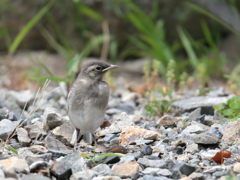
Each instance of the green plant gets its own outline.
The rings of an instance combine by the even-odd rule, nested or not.
[[[232,98],[227,101],[227,103],[224,103],[214,106],[214,109],[218,111],[222,116],[230,118],[229,122],[230,121],[236,121],[240,116],[240,97],[236,96]]]
[[[124,156],[119,154],[109,153],[103,154],[96,157],[95,156],[96,155],[95,152],[95,147],[94,150],[94,155],[92,158],[91,156],[84,154],[82,154],[79,156],[87,158],[91,160],[93,164],[93,167],[105,161],[107,159],[105,159],[101,161],[96,164],[96,161],[102,158],[112,156],[124,157]]]
[[[0,140],[0,147],[3,148],[4,148],[11,151],[12,152],[17,155],[18,153],[19,152],[12,147],[8,145],[1,139]],[[1,151],[3,151],[2,149]]]

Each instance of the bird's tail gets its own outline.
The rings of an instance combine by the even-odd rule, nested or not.
[[[93,140],[91,132],[88,133],[84,135],[83,136],[84,141],[87,143],[92,144]]]

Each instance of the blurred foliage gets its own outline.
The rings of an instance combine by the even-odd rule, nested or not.
[[[199,80],[202,86],[207,86],[210,77],[223,78],[226,57],[218,51],[218,46],[222,39],[218,31],[212,31],[204,20],[201,21],[202,30],[205,37],[204,39],[194,40],[188,32],[182,27],[178,27],[177,30],[179,37],[172,45],[166,39],[166,34],[165,25],[163,20],[158,18],[159,4],[159,0],[152,0],[152,10],[147,14],[139,7],[130,0],[111,0],[115,14],[122,20],[129,23],[134,29],[134,35],[127,32],[122,32],[123,36],[127,37],[128,41],[124,48],[120,48],[118,38],[108,34],[96,34],[90,29],[85,21],[86,17],[90,18],[97,26],[101,26],[106,20],[105,18],[80,0],[70,0],[71,12],[65,5],[63,1],[53,0],[47,2],[32,19],[28,21],[12,41],[9,35],[10,29],[3,20],[0,32],[0,40],[4,39],[10,55],[14,54],[26,36],[33,27],[37,28],[48,43],[53,49],[67,60],[66,77],[62,78],[57,77],[50,71],[46,65],[37,60],[35,61],[37,66],[42,70],[47,71],[48,77],[39,77],[40,70],[34,70],[32,79],[45,81],[47,78],[57,82],[64,81],[71,84],[79,70],[79,66],[83,58],[93,53],[100,56],[102,50],[103,44],[109,41],[109,49],[108,58],[113,61],[120,59],[125,59],[131,57],[143,57],[148,58],[153,61],[158,69],[150,73],[159,74],[165,78],[168,84],[178,84],[181,89],[195,78]],[[56,5],[66,16],[66,23],[75,23],[77,38],[84,43],[83,47],[76,46],[68,41],[72,36],[72,32],[66,32],[62,30],[60,24],[50,9]],[[239,37],[239,33],[223,22],[205,10],[192,3],[189,2],[185,4],[188,8],[205,15],[213,19],[229,29]],[[4,0],[0,0],[0,6],[21,19],[24,19],[24,14],[22,14],[8,2]],[[235,0],[229,1],[235,13],[239,14],[237,9]],[[168,66],[174,58],[174,78],[172,72],[169,71]],[[150,76],[156,76],[144,73],[148,82]],[[45,24],[50,24],[51,28],[45,26]],[[230,79],[234,79],[234,75],[231,75]],[[189,73],[193,76],[186,77]],[[43,18],[45,23],[41,23]],[[160,62],[157,65],[156,61]]]
[[[214,106],[214,109],[218,111],[222,116],[230,118],[230,121],[236,121],[239,117],[240,119],[240,97],[234,97],[230,99],[226,102],[228,103],[224,103]]]

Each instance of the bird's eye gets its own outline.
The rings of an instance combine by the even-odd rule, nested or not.
[[[96,70],[99,70],[97,71],[101,70],[101,67],[97,66],[99,67],[96,67]]]

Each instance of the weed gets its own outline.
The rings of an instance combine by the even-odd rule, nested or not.
[[[218,111],[222,116],[230,118],[229,122],[230,121],[236,121],[240,116],[240,97],[236,97],[238,96],[234,97],[228,100],[227,103],[224,103],[214,106],[214,109]]]

